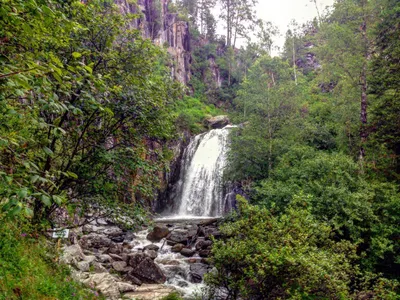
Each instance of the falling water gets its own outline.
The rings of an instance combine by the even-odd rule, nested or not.
[[[181,171],[174,200],[175,205],[173,213],[181,218],[200,217],[213,217],[222,216],[225,210],[224,191],[222,179],[223,174],[223,170],[226,164],[226,155],[228,147],[228,143],[229,129],[234,126],[228,126],[222,129],[215,129],[197,136],[193,138],[184,153]]]

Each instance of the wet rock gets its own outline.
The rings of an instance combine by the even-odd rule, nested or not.
[[[122,235],[120,236],[111,237],[111,240],[116,243],[120,243],[124,241],[124,236]]]
[[[185,246],[182,244],[178,243],[178,244],[173,245],[171,249],[172,252],[181,252],[182,250]]]
[[[206,249],[204,250],[199,251],[200,258],[201,257],[208,257],[210,255],[211,251]]]
[[[150,258],[154,260],[155,259],[156,259],[158,255],[156,251],[152,250],[150,250],[146,249],[145,251],[144,249],[144,253],[150,257]]]
[[[212,245],[212,241],[208,240],[207,241],[205,240],[201,240],[197,242],[195,246],[196,250],[200,250],[205,249],[210,246]]]
[[[135,253],[129,256],[129,265],[134,269],[129,273],[139,279],[145,283],[163,283],[167,280],[159,266],[154,263],[152,259],[143,253]]]
[[[83,248],[88,249],[93,248],[97,249],[107,247],[112,243],[110,239],[107,237],[103,235],[94,233],[91,233],[91,234],[83,236],[79,242],[82,247]]]
[[[124,242],[128,242],[128,243],[132,241],[136,238],[135,234],[132,232],[128,231],[125,236]]]
[[[126,267],[127,267],[127,263],[123,261],[115,261],[117,262],[113,262],[112,265],[113,269],[119,272],[123,272]]]
[[[166,237],[170,232],[170,231],[166,226],[156,225],[153,229],[147,236],[146,238],[151,241],[154,242],[158,242],[162,239]]]
[[[146,246],[145,245],[144,250],[150,250],[157,251],[159,250],[159,246],[158,246],[154,244],[151,244]]]
[[[170,236],[168,237],[168,241],[171,241],[175,243],[180,243],[185,245],[187,244],[188,236],[188,232],[185,230],[173,230],[175,231],[171,232]]]
[[[183,248],[180,253],[184,256],[189,257],[193,256],[195,253],[195,251],[191,249],[185,248]]]
[[[195,263],[190,266],[190,271],[191,281],[195,283],[199,283],[202,282],[204,274],[205,274],[209,271],[209,267],[206,265],[199,263]]]

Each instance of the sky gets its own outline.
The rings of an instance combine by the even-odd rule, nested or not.
[[[288,24],[294,19],[300,24],[307,22],[305,21],[313,20],[317,15],[317,13],[314,2],[310,2],[310,0],[259,0],[259,3],[256,9],[258,17],[266,21],[269,21],[279,28],[281,35],[275,39],[275,45],[282,48],[284,43],[284,36],[288,28]],[[317,4],[322,15],[327,5],[330,6],[334,3],[334,0],[317,0]],[[219,23],[218,33],[224,34],[224,30]],[[272,55],[277,55],[279,51],[274,51]]]

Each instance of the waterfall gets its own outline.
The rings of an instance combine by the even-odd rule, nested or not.
[[[179,180],[176,187],[176,192],[173,198],[175,206],[173,210],[173,214],[180,217],[213,217],[222,216],[225,210],[223,180],[222,182],[223,171],[226,164],[226,156],[228,145],[229,129],[234,126],[226,126],[225,128],[212,130],[194,137],[185,150],[183,157]]]

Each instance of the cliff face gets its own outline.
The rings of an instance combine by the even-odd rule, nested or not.
[[[190,67],[191,63],[190,42],[189,23],[179,20],[176,13],[169,13],[168,8],[169,0],[138,0],[136,5],[129,0],[114,0],[120,9],[122,14],[137,14],[141,15],[130,23],[131,28],[136,28],[141,30],[143,37],[152,39],[157,44],[161,46],[166,45],[172,59],[171,68],[171,75],[183,84],[187,85],[191,76]],[[156,7],[161,6],[161,11]]]

